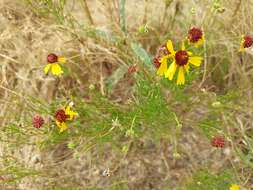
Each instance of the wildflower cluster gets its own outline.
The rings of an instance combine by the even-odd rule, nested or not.
[[[188,74],[192,66],[199,68],[204,58],[197,54],[199,48],[203,48],[205,41],[205,35],[202,29],[196,27],[192,27],[185,36],[187,36],[182,40],[180,48],[174,48],[173,42],[169,39],[166,43],[158,47],[156,53],[155,57],[153,59],[153,64],[157,71],[157,75],[161,76],[171,81],[176,78],[176,85],[185,85],[185,75]],[[73,110],[73,104],[72,102],[67,105],[68,106],[57,108],[52,116],[55,126],[58,127],[60,133],[61,133],[68,129],[68,124],[75,119],[75,117],[79,114]],[[47,63],[44,68],[44,73],[47,74],[50,72],[55,76],[59,76],[64,73],[62,67],[63,64],[66,63],[66,57],[57,55],[51,52],[47,57]],[[248,35],[242,36],[239,52],[242,52],[251,48],[253,48],[253,38]],[[222,136],[216,136],[211,139],[210,145],[216,148],[224,148],[226,144],[225,138]],[[39,129],[46,123],[43,117],[39,115],[35,115],[32,120],[33,127]],[[138,66],[134,64],[128,67],[128,74],[131,74],[139,72]],[[126,131],[126,137],[132,137],[136,135],[132,128]],[[240,187],[236,184],[232,184],[228,190],[240,190]],[[174,158],[180,158],[180,154],[176,152],[173,155]],[[216,102],[211,106],[215,107],[219,107],[220,102]],[[74,148],[75,144],[69,142],[68,147],[70,148]],[[124,145],[124,152],[128,151],[128,147]],[[89,86],[90,90],[94,89],[94,86]],[[144,32],[144,29],[141,29],[141,32]]]
[[[204,33],[201,29],[196,27],[192,27],[188,32],[186,39],[182,41],[181,49],[177,50],[174,50],[173,44],[171,40],[167,41],[166,45],[163,45],[158,48],[155,56],[153,59],[153,64],[156,69],[157,67],[157,75],[162,76],[169,79],[170,81],[173,80],[175,74],[177,73],[177,85],[181,85],[185,84],[185,74],[189,74],[190,66],[192,65],[198,67],[201,65],[203,58],[197,55],[190,51],[191,47],[199,48],[203,45],[205,41],[205,37]],[[246,35],[242,35],[241,43],[239,51],[242,52],[253,47],[253,37]]]
[[[57,125],[60,130],[60,133],[66,130],[67,129],[67,125],[66,123],[67,121],[71,121],[75,118],[74,117],[78,115],[77,112],[73,111],[72,109],[73,103],[70,103],[66,108],[60,109],[57,110],[54,116],[56,125]]]
[[[67,128],[67,122],[69,122],[73,120],[77,115],[78,117],[78,113],[72,110],[73,104],[73,102],[70,102],[65,108],[61,108],[57,110],[56,111],[53,117],[56,125],[59,129],[59,131],[60,133],[66,130]],[[32,123],[35,128],[41,128],[45,122],[45,121],[42,116],[36,115],[35,115],[32,120]]]
[[[189,73],[190,65],[194,66],[199,67],[202,61],[202,57],[198,56],[196,56],[190,51],[186,47],[185,43],[187,42],[187,47],[193,45],[196,47],[198,47],[202,45],[204,41],[204,35],[202,30],[198,28],[193,27],[193,28],[189,30],[187,38],[187,40],[184,40],[182,43],[181,49],[177,50],[174,50],[173,44],[171,40],[168,40],[166,46],[164,45],[159,48],[155,57],[153,60],[153,63],[158,70],[157,69],[157,74],[161,76],[164,76],[170,80],[173,80],[174,76],[177,71],[177,85],[181,85],[185,84],[185,73]]]

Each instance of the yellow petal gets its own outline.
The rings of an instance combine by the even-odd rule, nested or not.
[[[244,52],[245,50],[244,45],[243,47],[244,41],[245,40],[242,40],[240,46],[239,52]]]
[[[67,129],[67,127],[66,123],[62,122],[60,122],[56,120],[56,123],[57,127],[61,130],[59,132],[61,133]]]
[[[61,123],[61,127],[59,132],[61,133],[67,129],[67,127],[66,123]]]
[[[195,56],[197,57],[189,57],[189,63],[191,63],[193,65],[198,66],[196,67],[200,66],[201,63],[203,58],[201,57]]]
[[[192,52],[188,51],[187,52],[188,56],[191,56],[192,54]]]
[[[177,85],[183,85],[185,83],[184,68],[185,67],[180,66],[179,69],[177,81]]]
[[[244,52],[245,50],[246,49],[241,46],[239,50],[239,52]]]
[[[54,64],[50,64],[52,65],[51,68],[52,74],[57,76],[62,74],[63,72],[59,64],[55,63]]]
[[[245,51],[244,44],[244,35],[242,35],[241,38],[241,40],[239,52],[244,52]]]
[[[169,67],[165,74],[165,77],[169,79],[170,80],[172,80],[177,68],[177,66],[174,60],[173,62]]]
[[[59,56],[57,60],[59,63],[66,63],[66,57],[62,56]]]
[[[161,63],[161,64],[157,72],[158,75],[163,76],[165,73],[167,69],[167,66],[168,56],[163,56],[165,57],[162,57],[160,61]]]
[[[67,106],[65,110],[65,114],[69,116],[68,120],[73,120],[74,116],[77,116],[78,114],[78,113],[73,111],[72,109],[71,111],[71,106]]]
[[[44,72],[46,75],[51,67],[51,64],[47,64],[44,68]]]
[[[173,49],[173,44],[171,40],[168,40],[167,43],[167,48],[169,52],[173,55],[175,54],[174,47]]]
[[[197,48],[203,45],[203,44],[205,40],[204,34],[203,34],[201,39],[200,39],[196,42],[194,44],[195,47]]]
[[[197,47],[202,46],[205,40],[204,35],[196,44]]]
[[[230,190],[240,190],[240,188],[237,184],[233,184],[230,186]]]

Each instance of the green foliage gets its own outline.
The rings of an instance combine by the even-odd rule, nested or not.
[[[64,14],[64,8],[67,2],[67,0],[61,0],[57,1],[49,0],[26,0],[27,3],[32,7],[35,12],[39,14],[46,15],[50,14],[53,15],[57,22],[61,23],[59,24],[65,24],[69,22],[66,22],[71,20],[67,19],[66,20],[66,16]]]
[[[81,190],[81,188],[77,187],[68,187],[70,186],[66,187],[56,186],[55,188],[54,186],[52,190]]]
[[[126,29],[126,15],[125,10],[126,0],[119,0],[120,10],[120,22],[121,30],[126,33],[127,32]]]
[[[136,56],[144,63],[145,63],[146,66],[151,67],[152,65],[152,61],[150,57],[146,51],[146,50],[142,48],[140,44],[132,42],[131,45],[131,47]]]
[[[23,178],[30,177],[36,177],[40,175],[41,175],[41,173],[33,169],[28,168],[24,165],[21,163],[17,162],[14,158],[10,156],[6,156],[3,161],[4,165],[5,166],[0,169],[0,176],[2,176],[5,180],[2,182],[5,184],[18,184]]]
[[[90,27],[85,27],[83,28],[82,29],[82,30],[80,34],[84,36],[84,37],[88,37],[86,36],[96,39],[100,39],[112,44],[116,45],[120,43],[121,43],[122,40],[120,36],[118,36],[115,34],[111,32],[104,31],[99,29],[97,29]]]
[[[8,148],[17,149],[21,146],[31,145],[37,145],[42,149],[53,149],[58,145],[66,145],[69,151],[76,153],[76,158],[80,155],[84,155],[92,148],[96,149],[96,153],[103,153],[105,145],[109,145],[114,150],[119,150],[126,156],[131,150],[131,145],[138,141],[151,140],[157,142],[165,139],[174,140],[180,138],[182,125],[199,127],[206,136],[210,137],[218,133],[223,133],[228,136],[226,129],[227,125],[232,123],[236,125],[237,121],[233,117],[237,110],[243,112],[239,90],[229,91],[225,94],[213,97],[207,97],[203,99],[199,87],[191,83],[201,75],[201,71],[191,68],[190,72],[186,77],[186,86],[176,86],[177,73],[172,81],[156,77],[150,54],[145,49],[145,43],[141,44],[146,39],[134,39],[126,23],[126,0],[118,0],[119,25],[110,32],[98,29],[94,26],[81,25],[66,10],[67,0],[26,0],[30,6],[37,14],[48,17],[49,16],[54,18],[53,22],[64,26],[63,29],[71,27],[71,33],[74,37],[73,41],[78,40],[84,46],[86,38],[98,46],[104,49],[112,55],[122,60],[121,65],[108,77],[103,81],[105,85],[105,94],[101,94],[94,85],[88,89],[83,88],[82,79],[74,78],[80,84],[80,89],[86,91],[72,93],[71,89],[67,93],[76,104],[74,108],[79,114],[74,121],[68,122],[68,130],[60,133],[55,123],[54,114],[57,109],[65,107],[69,100],[61,95],[50,102],[46,100],[41,100],[37,97],[26,97],[27,105],[19,105],[27,108],[21,113],[14,116],[17,122],[11,122],[7,125],[2,127],[0,139],[8,144]],[[234,171],[227,171],[215,174],[208,170],[204,170],[196,173],[186,186],[188,190],[223,190],[228,189],[231,183],[235,183]],[[49,173],[47,177],[36,171],[28,169],[15,160],[4,160],[5,166],[1,171],[0,175],[9,177],[6,183],[17,183],[26,176],[42,176],[51,180],[57,179]],[[154,32],[160,40],[172,35],[173,28],[181,34],[180,28],[186,28],[191,23],[189,19],[180,20],[179,11],[181,4],[177,1],[175,15],[178,28],[171,25],[171,29],[164,34],[156,28],[148,21],[144,21],[145,25],[141,25],[138,30],[139,34],[146,34],[148,39],[153,39]],[[131,90],[131,102],[126,101],[122,105],[111,99],[115,88],[127,72],[127,67],[130,63],[138,66],[138,72],[131,76],[135,81],[135,85],[125,85],[125,92]],[[229,73],[230,59],[229,49],[222,46],[224,56],[218,60],[223,63],[214,68],[210,63],[211,75],[207,74],[205,83],[208,83],[209,75],[219,87],[225,87],[226,77]],[[252,136],[243,134],[248,146],[247,153],[242,152],[235,143],[233,149],[246,166],[252,168],[252,153],[248,150],[252,150]],[[198,122],[194,118],[187,118],[188,113],[196,111],[197,106],[193,100],[199,100],[200,107],[207,103],[205,112]],[[44,116],[48,122],[40,129],[33,128],[31,119],[35,112]],[[91,187],[86,189],[128,189],[128,181],[121,181],[117,179],[107,188]],[[199,50],[187,44],[187,48],[199,55],[207,54],[212,49],[211,45]],[[220,0],[216,0],[210,5],[214,12],[221,12],[224,8]],[[163,17],[174,22],[175,18],[168,18],[167,12],[172,0],[164,0],[166,9]],[[67,186],[55,186],[54,190],[78,190],[83,188]],[[177,151],[172,152],[173,158],[182,159]],[[180,49],[182,44],[177,43],[174,49]],[[238,130],[238,126],[233,126],[230,131]],[[67,76],[71,76],[71,69],[67,70]],[[156,41],[148,47],[158,45]],[[32,136],[39,136],[38,140],[33,139]],[[166,187],[171,187],[171,184],[166,184]],[[172,37],[177,40],[177,35]],[[94,52],[95,57],[98,52]],[[210,61],[208,56],[206,61]]]
[[[174,120],[174,116],[172,111],[165,100],[161,92],[161,88],[158,84],[154,84],[147,80],[140,80],[137,85],[138,90],[139,94],[138,95],[138,100],[137,104],[136,111],[141,119],[142,123],[152,127],[151,129],[152,129],[161,135],[165,131],[170,129],[173,128],[173,123],[175,124]]]
[[[222,132],[222,127],[221,122],[218,117],[212,114],[210,114],[200,121],[199,126],[202,131],[206,136],[210,138],[214,135],[218,134],[221,130]]]
[[[127,67],[124,65],[120,66],[116,71],[114,71],[112,75],[106,79],[105,83],[109,92],[110,93],[111,93],[113,89],[119,81],[121,79],[122,79],[127,71]]]
[[[232,171],[224,171],[217,174],[214,174],[210,172],[207,170],[201,170],[203,171],[199,171],[193,176],[192,181],[187,184],[186,187],[187,190],[201,190],[205,189],[212,190],[228,190],[230,186],[236,182]]]

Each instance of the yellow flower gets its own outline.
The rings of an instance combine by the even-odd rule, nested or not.
[[[51,69],[52,74],[56,76],[58,76],[64,73],[63,72],[63,71],[60,65],[62,63],[66,63],[66,58],[62,56],[58,56],[55,54],[52,53],[47,56],[47,59],[48,63],[44,68],[44,73],[47,74]]]
[[[169,79],[170,80],[172,80],[176,72],[176,71],[178,67],[178,74],[177,81],[177,85],[183,85],[185,82],[185,72],[188,73],[189,71],[189,65],[191,64],[195,66],[199,67],[202,61],[202,57],[196,56],[192,56],[192,53],[188,51],[185,50],[185,46],[183,42],[181,50],[175,52],[171,41],[169,39],[168,43],[172,45],[168,48],[169,53],[170,51],[172,56],[173,60],[165,74],[165,77]]]
[[[68,121],[72,121],[74,118],[74,117],[78,115],[78,113],[72,110],[73,103],[70,103],[65,109],[61,109],[57,110],[54,117],[55,117],[55,120],[56,124],[60,130],[60,133],[66,130],[67,128],[66,122]]]
[[[205,41],[205,37],[203,32],[200,28],[195,27],[191,28],[188,32],[188,37],[187,35],[188,41],[189,43],[193,44],[197,47],[201,46],[204,42]]]
[[[241,41],[241,43],[239,51],[242,52],[249,48],[253,47],[253,37],[252,37],[248,35],[243,35]]]
[[[164,53],[164,54],[159,61],[161,63],[157,71],[157,74],[161,76],[165,75],[165,74],[167,70],[167,64],[168,60],[171,56],[171,52],[168,50],[172,48],[173,50],[173,46],[171,41],[168,41],[165,47],[165,44],[164,47],[162,47],[164,51],[164,48],[166,48],[165,51],[166,49],[166,53]]]
[[[229,190],[240,190],[240,188],[237,184],[233,184],[231,185]]]
[[[65,109],[65,114],[69,116],[67,119],[67,120],[71,120],[69,121],[73,120],[74,117],[78,115],[78,113],[72,110],[72,108],[73,104],[69,104]]]

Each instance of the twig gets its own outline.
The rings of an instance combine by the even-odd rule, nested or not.
[[[234,12],[231,18],[232,18],[232,22],[233,20],[233,19],[237,14],[241,5],[242,1],[243,0],[239,0],[237,4]]]
[[[13,62],[18,63],[20,63],[18,61],[6,55],[2,54],[0,54],[0,56]]]
[[[203,84],[206,78],[207,66],[207,52],[206,43],[206,39],[204,42],[204,72],[201,83],[200,83],[199,87],[200,89]]]
[[[83,1],[83,5],[86,15],[87,13],[88,19],[91,25],[94,25],[94,23],[91,15],[87,4],[86,0],[81,0]]]
[[[103,63],[101,63],[100,66],[100,72],[101,70],[100,77],[100,87],[101,93],[104,97],[105,94],[104,89],[104,84],[103,71]]]

